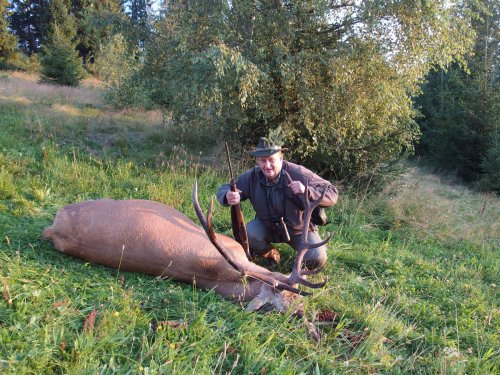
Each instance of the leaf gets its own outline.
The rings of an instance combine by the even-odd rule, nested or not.
[[[95,307],[92,312],[86,317],[83,328],[84,332],[93,332],[94,330],[95,325],[95,321],[97,314],[97,310],[96,312]]]

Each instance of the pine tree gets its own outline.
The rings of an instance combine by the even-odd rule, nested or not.
[[[77,86],[83,77],[84,73],[82,62],[74,45],[56,26],[51,37],[49,42],[43,48],[41,58],[41,80],[45,82],[63,85],[73,86]]]
[[[71,40],[76,36],[77,31],[76,24],[76,20],[75,16],[71,13],[70,9],[71,5],[70,1],[66,0],[50,0],[48,7],[48,25],[47,32],[50,38],[55,32],[54,28],[57,27],[60,33],[67,38]]]
[[[11,14],[9,17],[11,28],[18,39],[20,48],[27,54],[30,55],[39,51],[42,43],[45,41],[46,35],[48,8],[49,0],[10,0],[10,8]]]
[[[76,42],[77,48],[85,63],[92,61],[96,54],[100,44],[107,42],[119,27],[125,17],[123,15],[123,8],[120,0],[73,0],[72,4],[72,9],[77,21],[77,31]]]
[[[17,46],[17,39],[14,35],[9,32],[8,27],[8,22],[7,18],[8,12],[8,0],[0,0],[0,65],[10,56],[13,54]]]
[[[84,75],[82,60],[77,51],[73,40],[76,35],[76,29],[74,16],[70,14],[64,0],[52,0],[49,7],[50,12],[49,17],[51,22],[48,28],[49,32],[49,37],[47,42],[43,47],[41,58],[41,80],[44,82],[72,86],[77,86]]]

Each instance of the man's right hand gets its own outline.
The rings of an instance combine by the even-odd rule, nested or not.
[[[226,200],[229,205],[235,205],[240,203],[240,192],[238,191],[234,192],[232,191],[228,191],[226,194]]]

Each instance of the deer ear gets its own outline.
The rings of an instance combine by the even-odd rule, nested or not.
[[[246,311],[250,312],[255,311],[261,308],[267,301],[267,299],[264,299],[259,296],[261,295],[258,295],[252,299],[248,305],[245,310]]]

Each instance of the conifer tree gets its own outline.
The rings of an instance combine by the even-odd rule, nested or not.
[[[85,63],[92,61],[98,49],[100,44],[107,42],[116,31],[117,25],[121,23],[123,18],[123,9],[121,0],[72,0],[72,6],[73,12],[76,18],[77,27],[76,46]]]
[[[64,0],[52,0],[49,7],[50,13],[49,18],[51,22],[48,29],[50,33],[47,43],[43,47],[41,58],[41,80],[45,82],[71,86],[77,86],[84,75],[82,60],[75,47],[74,39],[76,34],[76,26],[74,16],[70,14]]]
[[[82,60],[79,56],[74,44],[56,26],[52,35],[48,43],[43,47],[41,57],[41,80],[45,82],[63,85],[74,86],[78,85],[84,75]]]
[[[423,86],[423,95],[417,100],[423,115],[419,121],[422,132],[422,138],[418,150],[419,154],[425,156],[428,161],[438,169],[454,173],[463,180],[471,183],[484,180],[480,183],[485,190],[500,190],[500,148],[499,144],[500,136],[500,64],[498,58],[500,51],[500,6],[497,1],[485,0],[481,2],[465,1],[465,10],[476,14],[472,19],[472,26],[475,32],[474,53],[467,56],[467,70],[455,63],[447,68],[429,74],[426,85]]]
[[[10,7],[11,13],[9,17],[11,28],[18,39],[20,49],[29,55],[39,52],[41,44],[45,41],[46,33],[48,6],[49,0],[10,0]]]
[[[48,7],[48,24],[47,31],[50,39],[54,33],[57,26],[58,32],[67,38],[71,40],[76,36],[77,29],[76,26],[76,20],[75,16],[71,13],[71,4],[69,0],[50,0]]]

